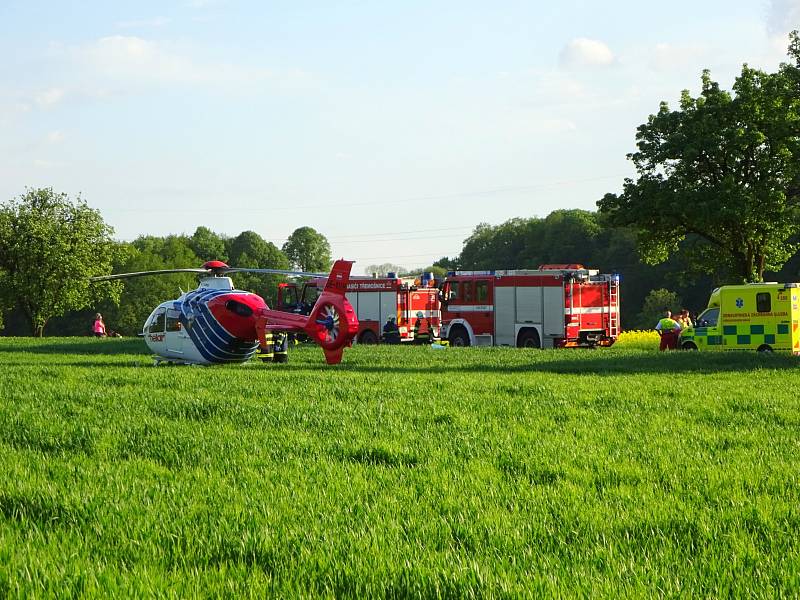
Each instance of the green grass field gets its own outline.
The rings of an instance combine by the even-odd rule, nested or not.
[[[0,597],[138,596],[321,597],[529,597],[621,596],[798,597],[800,581],[800,361],[787,355],[672,353],[616,348],[592,351],[359,347],[347,351],[342,366],[326,368],[316,347],[293,348],[289,365],[253,364],[221,367],[153,367],[141,340],[45,339],[0,339]]]

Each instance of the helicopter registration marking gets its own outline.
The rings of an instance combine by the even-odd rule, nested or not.
[[[164,334],[150,334],[149,338],[151,342],[163,342],[165,337]]]

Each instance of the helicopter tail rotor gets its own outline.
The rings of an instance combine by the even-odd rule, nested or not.
[[[305,330],[309,337],[322,347],[328,364],[338,364],[341,360],[344,346],[350,346],[358,331],[358,321],[353,308],[347,300],[345,295],[352,265],[352,261],[338,260],[334,265],[329,275],[324,289],[306,323]]]
[[[337,260],[327,278],[325,288],[317,300],[309,317],[266,308],[258,312],[255,323],[256,332],[262,348],[267,346],[265,334],[269,331],[303,332],[323,349],[327,364],[337,364],[341,361],[344,347],[350,346],[358,331],[359,324],[354,309],[345,296],[353,261]]]

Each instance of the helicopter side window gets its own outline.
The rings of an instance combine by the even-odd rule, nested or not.
[[[166,332],[181,331],[181,324],[179,319],[180,315],[178,311],[169,309],[166,314]]]
[[[253,310],[247,305],[235,300],[228,300],[225,305],[228,310],[239,316],[245,317],[249,317],[253,315]]]
[[[162,333],[165,331],[166,311],[165,309],[161,309],[151,318],[150,324],[148,328],[148,332],[153,333]]]

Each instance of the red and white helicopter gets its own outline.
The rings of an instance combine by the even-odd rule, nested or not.
[[[327,275],[281,270],[231,267],[220,261],[208,261],[200,268],[159,270],[94,277],[92,282],[162,274],[188,272],[201,274],[198,289],[181,294],[178,299],[164,302],[154,309],[143,326],[143,335],[148,346],[160,362],[195,364],[239,363],[250,360],[260,348],[267,352],[266,332],[304,333],[321,347],[328,365],[341,362],[344,346],[350,346],[358,330],[358,320],[352,307],[345,295],[352,265],[351,261],[339,260],[334,263],[323,291],[309,316],[294,314],[270,309],[260,295],[235,289],[228,274],[237,272],[325,277]]]

